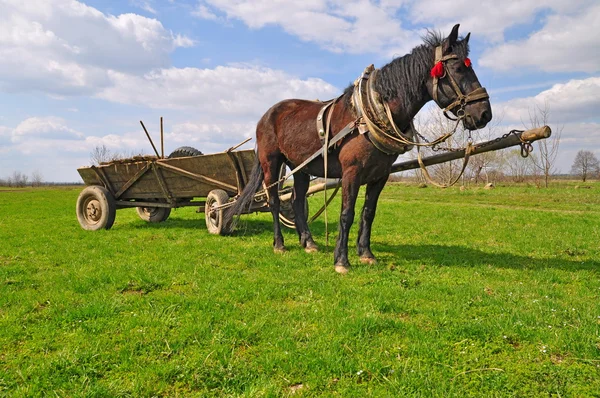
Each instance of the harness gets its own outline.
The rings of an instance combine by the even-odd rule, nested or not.
[[[446,61],[458,58],[456,54],[442,55],[442,47],[438,46],[435,50],[435,66],[432,70],[433,82],[433,99],[440,106],[438,96],[440,78],[448,77],[457,97],[451,104],[443,108],[444,115],[451,120],[456,121],[454,128],[449,132],[431,141],[427,140],[417,132],[411,120],[406,131],[402,131],[395,123],[389,106],[372,87],[379,71],[372,65],[368,66],[354,83],[354,90],[352,98],[352,104],[357,114],[357,118],[344,127],[340,132],[330,139],[330,123],[335,105],[341,96],[325,102],[318,114],[316,122],[317,131],[322,144],[322,149],[316,152],[273,185],[278,183],[290,177],[319,156],[323,156],[325,161],[324,167],[327,171],[327,153],[344,139],[348,135],[358,130],[360,134],[367,134],[373,145],[386,154],[397,155],[404,153],[415,147],[434,147],[444,142],[455,133],[461,120],[470,116],[465,113],[465,108],[468,103],[489,98],[485,88],[480,87],[465,95],[448,69]],[[465,149],[465,159],[461,173],[451,185],[456,183],[466,168],[472,150],[472,144],[470,141]],[[421,159],[421,154],[419,150],[418,157],[426,178],[430,179]],[[452,118],[447,112],[459,107],[456,118]],[[433,75],[434,68],[441,69],[440,74]],[[426,141],[420,143],[419,136]]]
[[[466,117],[465,108],[468,103],[484,99],[488,99],[489,95],[484,87],[480,87],[465,95],[460,88],[453,76],[448,72],[448,68],[446,64],[448,60],[458,58],[456,54],[450,54],[442,57],[442,46],[437,46],[435,50],[435,65],[433,70],[432,68],[433,84],[433,88],[432,92],[434,101],[439,105],[438,94],[438,83],[440,78],[447,77],[450,82],[452,87],[457,95],[456,100],[443,109],[444,116],[451,120],[459,120]],[[453,118],[446,113],[457,107],[460,107],[456,113],[458,118]],[[433,72],[437,65],[441,65],[443,74],[439,76]]]

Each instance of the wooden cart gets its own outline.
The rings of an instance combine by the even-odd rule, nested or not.
[[[87,187],[79,195],[76,207],[77,218],[82,228],[89,230],[110,229],[114,222],[117,209],[135,207],[140,218],[148,222],[162,222],[168,218],[172,208],[188,206],[198,207],[198,211],[205,213],[206,224],[209,232],[216,234],[225,234],[230,232],[232,221],[224,219],[225,205],[242,191],[248,181],[250,172],[255,163],[256,157],[254,150],[229,150],[222,153],[171,158],[160,158],[156,156],[135,157],[77,169]],[[293,226],[293,213],[290,201],[292,196],[283,187],[280,191],[286,204],[282,206],[286,225]],[[268,211],[266,197],[257,196],[248,212]]]

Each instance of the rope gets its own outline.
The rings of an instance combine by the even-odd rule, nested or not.
[[[456,184],[460,179],[464,173],[468,164],[469,159],[475,148],[470,140],[465,148],[465,154],[462,168],[458,176],[451,182],[447,184],[440,184],[434,181],[430,175],[422,159],[422,155],[419,147],[417,147],[417,159],[421,170],[426,180],[431,184],[439,188],[447,188],[452,186]]]

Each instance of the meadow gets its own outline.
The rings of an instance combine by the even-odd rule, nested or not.
[[[311,226],[321,252],[307,255],[298,245],[294,230],[284,230],[288,253],[273,254],[270,214],[245,215],[236,234],[225,237],[207,234],[203,215],[190,208],[176,209],[164,224],[147,224],[131,209],[119,210],[112,230],[92,232],[81,230],[75,215],[75,202],[81,188],[0,190],[0,396],[119,397],[266,397],[287,396],[396,397],[400,396],[487,397],[600,397],[600,183],[591,183],[589,189],[575,189],[573,183],[544,189],[524,186],[443,190],[390,183],[383,192],[373,230],[372,248],[379,261],[376,265],[361,265],[355,253],[356,222],[351,234],[351,272],[344,276],[334,273],[332,253],[339,210],[339,198],[329,209],[330,245],[325,248],[324,223],[319,219]],[[310,198],[314,209],[323,197]]]

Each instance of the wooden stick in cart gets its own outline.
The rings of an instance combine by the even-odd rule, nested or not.
[[[143,128],[144,132],[145,132],[148,139],[151,144],[156,156],[160,158],[160,156],[149,134],[145,126],[141,120],[140,123]]]
[[[161,115],[160,120],[160,130],[161,148],[161,158],[164,159],[164,135],[163,122],[163,118]]]

